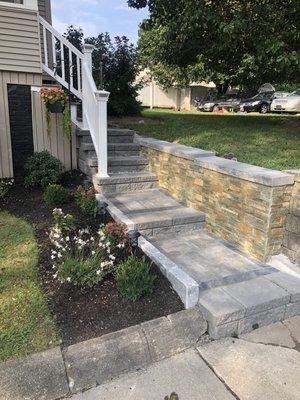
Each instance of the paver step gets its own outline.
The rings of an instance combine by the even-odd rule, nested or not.
[[[137,229],[144,235],[151,236],[166,232],[189,232],[203,227],[205,218],[204,214],[199,211],[185,207],[159,189],[153,189],[138,192],[108,194],[104,195],[109,205],[109,209],[114,218],[124,223],[131,229]]]
[[[139,155],[140,147],[138,144],[132,143],[108,143],[108,156],[137,156]],[[95,156],[96,154],[93,143],[81,143],[80,147],[80,151],[89,152],[89,156]]]
[[[109,173],[140,171],[146,170],[148,167],[148,160],[140,156],[132,156],[124,157],[120,156],[118,157],[108,157],[108,169]],[[83,156],[79,158],[89,167],[97,168],[98,163],[97,158],[93,157],[89,158],[88,156],[85,157]]]
[[[247,280],[263,275],[272,273],[276,270],[271,267],[250,259],[243,254],[235,250],[223,241],[211,235],[205,229],[182,236],[172,234],[154,237],[150,242],[171,260],[177,264],[193,279],[198,283],[200,291]]]
[[[120,173],[110,174],[109,178],[100,178],[95,176],[93,181],[94,185],[99,193],[115,193],[137,191],[147,190],[152,189],[157,187],[158,181],[157,177],[153,174],[148,171],[139,171],[137,172],[126,172]]]

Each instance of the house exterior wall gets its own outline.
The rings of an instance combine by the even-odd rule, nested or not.
[[[32,88],[33,130],[34,151],[39,152],[45,150],[49,151],[52,155],[60,160],[63,164],[66,170],[77,169],[77,154],[75,128],[74,130],[71,144],[63,131],[63,127],[62,114],[51,114],[51,129],[48,134],[47,129],[45,107],[40,97],[39,88]]]
[[[8,101],[7,86],[9,84],[41,85],[42,81],[42,76],[43,75],[39,74],[19,72],[1,71],[0,69],[0,178],[12,177],[13,175],[12,153],[11,149],[9,113]]]
[[[43,18],[51,24],[52,22],[51,9],[51,5],[50,0],[38,0],[38,5],[39,13],[41,16]]]
[[[19,9],[12,7],[4,6],[0,6],[0,71],[15,71],[33,74],[42,74],[40,45],[39,34],[39,30],[37,18],[37,12],[32,10]]]

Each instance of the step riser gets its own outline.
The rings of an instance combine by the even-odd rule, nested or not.
[[[137,172],[148,171],[149,169],[147,165],[127,165],[129,166],[124,165],[120,165],[118,166],[109,166],[108,169],[108,173],[116,173],[133,172]],[[88,165],[83,159],[79,159],[79,166],[80,170],[90,176],[97,173],[97,166],[95,165]]]
[[[127,144],[125,143],[132,144],[133,142],[133,136],[127,136],[123,135],[121,136],[108,136],[108,144],[119,144],[117,143]],[[93,139],[89,136],[82,136],[80,139],[80,143],[89,143],[89,144],[93,143],[92,140]]]
[[[196,223],[177,225],[168,226],[164,227],[158,227],[150,228],[146,229],[140,228],[138,224],[136,224],[135,229],[136,229],[144,236],[149,237],[149,238],[171,233],[182,234],[190,233],[197,230],[202,229],[205,227],[205,222],[196,222]]]
[[[98,193],[103,194],[124,193],[122,192],[126,193],[145,190],[154,189],[158,187],[158,183],[155,181],[150,181],[148,182],[135,182],[120,184],[104,185],[94,184]]]
[[[141,153],[137,150],[108,150],[108,156],[111,157],[120,157],[135,156],[139,156],[140,154]],[[80,158],[84,159],[87,158],[95,158],[96,156],[96,154],[95,150],[85,150],[79,149]]]
[[[119,165],[115,166],[110,166],[108,167],[108,171],[111,173],[116,173],[131,172],[148,171],[149,169],[148,165]]]

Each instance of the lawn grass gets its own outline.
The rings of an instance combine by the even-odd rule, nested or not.
[[[45,350],[58,344],[58,337],[55,325],[50,315],[46,300],[39,284],[37,268],[39,253],[38,247],[32,227],[24,220],[13,216],[6,212],[0,212],[0,362],[11,358]]]
[[[178,142],[182,144],[207,150],[215,150],[221,156],[232,152],[239,161],[263,167],[281,170],[285,169],[300,168],[300,117],[284,115],[234,114],[222,114],[191,112],[179,112],[168,110],[144,110],[141,117],[119,119],[118,125],[132,129],[144,135],[172,142]],[[140,123],[141,119],[145,123]]]

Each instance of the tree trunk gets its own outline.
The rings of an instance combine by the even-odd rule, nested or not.
[[[227,91],[229,87],[229,82],[226,82],[222,84],[216,84],[216,88],[219,96],[220,95],[226,94]]]

